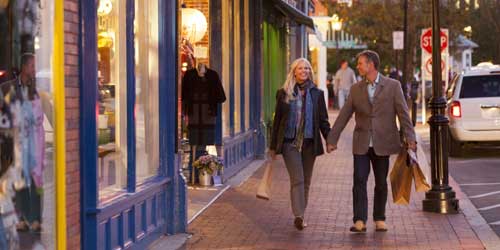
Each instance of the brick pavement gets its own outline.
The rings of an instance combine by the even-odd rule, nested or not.
[[[227,191],[199,217],[189,225],[188,231],[193,234],[184,247],[186,249],[389,249],[408,250],[419,249],[432,250],[437,249],[448,250],[463,249],[469,250],[485,249],[462,213],[454,215],[442,215],[423,212],[421,208],[422,194],[413,192],[410,206],[393,205],[389,190],[388,204],[386,213],[389,231],[384,233],[374,232],[373,221],[369,217],[367,234],[354,234],[348,231],[352,221],[352,160],[351,145],[353,125],[352,120],[341,137],[338,150],[331,154],[322,156],[316,159],[309,204],[305,217],[309,226],[303,231],[297,231],[293,226],[293,219],[289,198],[289,180],[281,157],[274,169],[272,197],[270,201],[265,201],[254,198],[258,182],[263,173],[263,169],[259,169],[253,176],[240,186],[231,188]],[[369,215],[372,210],[373,190],[374,184],[373,175],[369,177]]]

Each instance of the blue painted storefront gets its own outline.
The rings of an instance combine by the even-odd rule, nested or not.
[[[179,171],[180,163],[177,145],[178,125],[177,115],[178,107],[178,6],[177,1],[159,0],[159,97],[159,112],[160,159],[157,175],[138,185],[136,180],[135,127],[134,106],[135,102],[134,41],[133,27],[135,6],[133,0],[125,0],[127,12],[126,22],[127,52],[127,180],[126,191],[117,198],[104,204],[99,202],[97,138],[96,106],[98,102],[97,89],[98,83],[97,60],[97,1],[80,1],[80,73],[80,140],[81,226],[82,249],[94,250],[99,249],[146,249],[149,244],[164,234],[173,234],[187,231],[186,184]],[[250,43],[250,59],[249,128],[245,128],[245,105],[241,105],[241,110],[235,110],[234,100],[235,95],[242,96],[244,104],[245,88],[235,94],[234,83],[230,83],[230,89],[225,89],[230,103],[230,114],[241,112],[243,128],[241,133],[234,134],[234,118],[232,119],[230,136],[222,139],[222,116],[218,120],[216,130],[217,143],[223,145],[226,175],[233,175],[257,157],[263,157],[265,149],[264,136],[261,127],[262,80],[261,57],[261,32],[260,28],[262,1],[257,1],[249,5],[251,34]],[[234,53],[230,53],[231,67],[222,69],[222,0],[211,0],[210,5],[210,28],[211,32],[210,51],[210,67],[219,72],[223,70],[243,70],[244,55],[241,62],[234,62]],[[230,0],[231,5],[236,1],[245,2],[242,0]],[[234,28],[234,20],[230,25]]]
[[[133,42],[134,0],[126,0],[127,15],[126,19],[127,53],[127,149],[127,192],[111,202],[100,204],[98,200],[96,111],[97,95],[97,41],[96,32],[97,10],[96,1],[80,1],[80,70],[81,118],[80,126],[81,150],[81,225],[82,249],[143,249],[159,236],[167,233],[172,234],[186,231],[185,185],[177,170],[179,166],[176,156],[176,137],[177,123],[176,119],[177,71],[177,2],[168,0],[159,0],[159,96],[168,98],[159,98],[160,161],[157,175],[140,185],[136,183],[135,130],[134,110],[135,98],[134,46]]]

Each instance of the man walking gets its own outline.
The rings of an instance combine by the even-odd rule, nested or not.
[[[327,139],[327,153],[336,150],[338,141],[341,133],[350,119],[355,112],[355,128],[353,136],[353,154],[354,164],[353,187],[353,220],[354,224],[349,230],[353,232],[366,232],[366,225],[368,209],[367,190],[367,182],[370,171],[370,161],[375,175],[375,187],[373,219],[376,225],[376,231],[387,231],[385,211],[388,190],[386,181],[389,167],[389,155],[399,153],[402,145],[396,123],[396,116],[398,117],[404,135],[410,149],[416,150],[416,144],[415,133],[410,119],[407,105],[399,82],[384,76],[378,72],[380,61],[377,52],[366,50],[357,55],[357,68],[363,79],[352,86],[349,97],[340,112]]]
[[[341,67],[335,74],[335,85],[334,83],[335,91],[335,95],[337,96],[338,100],[339,109],[341,109],[345,103],[349,94],[350,89],[353,84],[356,83],[356,77],[355,73],[349,66],[347,60],[343,59],[340,63]]]

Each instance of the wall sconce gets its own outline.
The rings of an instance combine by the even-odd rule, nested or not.
[[[196,9],[192,8],[182,8],[182,33],[183,37],[190,41],[193,44],[202,40],[207,30],[207,20],[203,13]]]

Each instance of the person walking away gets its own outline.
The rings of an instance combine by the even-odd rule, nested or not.
[[[308,202],[308,198],[314,164],[316,157],[324,153],[323,145],[320,134],[326,139],[330,130],[330,125],[328,119],[328,114],[323,91],[318,88],[314,82],[312,68],[310,62],[304,58],[299,58],[293,62],[283,87],[277,91],[276,98],[275,114],[272,127],[270,147],[268,153],[269,157],[274,160],[277,154],[282,154],[290,179],[290,191],[292,211],[295,217],[294,222],[294,226],[299,230],[303,230],[307,225],[304,221],[304,215]]]
[[[347,98],[349,94],[350,89],[353,84],[357,82],[355,73],[349,66],[347,60],[343,59],[340,63],[341,67],[335,74],[335,94],[338,99],[339,110],[343,107]]]
[[[402,145],[396,123],[396,116],[399,120],[400,125],[409,148],[416,151],[416,136],[409,115],[408,108],[399,82],[384,76],[378,72],[380,61],[377,52],[366,50],[357,55],[357,68],[360,74],[364,79],[352,86],[350,94],[345,104],[341,110],[329,134],[327,141],[327,152],[331,152],[337,149],[339,137],[353,114],[355,114],[355,128],[353,134],[353,157],[354,163],[353,186],[353,225],[349,230],[353,232],[365,232],[368,212],[367,187],[367,182],[370,171],[370,162],[375,176],[375,182],[373,220],[375,221],[376,231],[387,231],[385,211],[388,191],[387,184],[387,178],[389,166],[389,156],[400,152]]]

